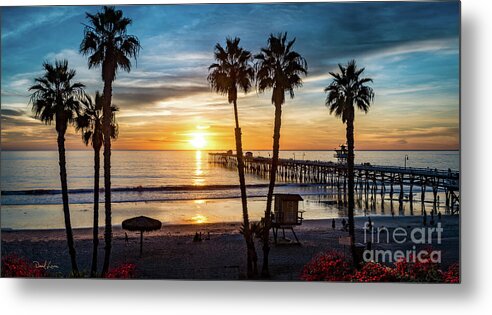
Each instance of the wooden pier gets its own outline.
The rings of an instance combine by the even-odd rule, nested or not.
[[[354,165],[355,195],[362,201],[376,200],[376,195],[380,194],[381,200],[384,200],[387,193],[391,202],[397,200],[401,209],[404,201],[409,203],[412,212],[414,202],[420,202],[423,209],[426,202],[426,193],[432,193],[431,201],[433,205],[431,214],[435,214],[440,203],[438,192],[445,192],[445,208],[448,213],[458,213],[460,208],[459,179],[459,171],[424,168],[399,167],[391,166],[377,166],[366,163]],[[277,179],[284,182],[327,185],[332,187],[337,191],[337,195],[346,202],[347,194],[347,164],[323,161],[284,159],[279,159],[277,171]],[[270,173],[271,158],[261,157],[254,157],[250,155],[244,156],[245,172],[268,178]],[[233,169],[237,168],[236,155],[229,153],[209,153],[209,162],[224,167]],[[415,196],[420,197],[415,201]]]

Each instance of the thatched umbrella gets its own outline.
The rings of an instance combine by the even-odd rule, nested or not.
[[[140,231],[140,256],[142,255],[143,237],[143,232],[146,231],[146,232],[150,231],[159,230],[163,224],[159,221],[148,217],[142,216],[131,218],[123,221],[122,224],[123,229],[131,231]]]

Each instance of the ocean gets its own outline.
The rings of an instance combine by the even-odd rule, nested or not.
[[[215,222],[232,222],[241,220],[241,208],[237,172],[208,163],[208,151],[112,151],[113,223],[117,225],[127,218],[139,215],[147,215],[161,220],[165,224],[177,224]],[[1,228],[34,229],[63,228],[63,222],[59,176],[58,155],[57,151],[2,151],[1,156]],[[92,223],[93,178],[93,151],[67,151],[67,169],[73,227],[90,227]],[[403,166],[407,155],[407,167],[459,170],[459,151],[356,151],[356,162],[377,165]],[[304,198],[301,207],[307,220],[345,216],[344,209],[323,201],[334,196],[330,187],[319,185],[307,185],[279,182],[275,192],[300,193]],[[267,187],[267,179],[247,173],[247,179],[250,215],[252,220],[259,220],[264,211]],[[297,159],[334,161],[333,151],[281,151],[280,157]],[[267,151],[251,151],[256,155],[268,157],[271,153]],[[368,209],[357,208],[355,214],[364,215]],[[101,166],[100,186],[103,187],[103,171]],[[104,205],[100,204],[102,226]],[[383,207],[375,215],[386,214]],[[406,215],[408,211],[404,210],[400,215]],[[104,201],[102,193],[100,201]]]

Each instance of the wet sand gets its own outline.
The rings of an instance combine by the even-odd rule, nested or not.
[[[113,230],[113,242],[111,267],[127,262],[136,264],[136,278],[170,279],[188,279],[231,280],[244,279],[246,270],[245,261],[246,252],[243,238],[239,231],[240,223],[216,223],[212,224],[164,225],[161,230],[144,234],[143,256],[139,256],[139,233],[128,232],[129,242],[125,242],[125,231],[116,225]],[[348,232],[341,230],[341,219],[336,219],[336,228],[332,229],[332,219],[325,220],[307,220],[294,229],[302,245],[298,246],[287,241],[282,241],[277,245],[273,245],[270,254],[270,269],[273,280],[298,280],[303,266],[318,253],[329,250],[337,250],[348,253],[348,247],[339,243],[339,237],[348,236]],[[53,274],[64,278],[69,272],[70,264],[64,230],[2,230],[2,255],[13,253],[40,263],[49,262],[54,268],[49,271]],[[441,236],[441,244],[437,244],[437,232],[432,235],[432,249],[441,251],[443,269],[459,260],[459,216],[443,216],[440,222],[443,229]],[[92,228],[74,229],[75,244],[79,269],[89,271],[92,252]],[[423,227],[421,216],[373,216],[372,220],[374,229],[385,227],[391,232],[396,228],[401,227],[410,233],[411,229]],[[400,244],[393,241],[373,243],[373,249],[412,250],[414,245],[408,236],[406,241]],[[356,217],[356,242],[364,243],[364,224],[368,217]],[[103,229],[100,229],[99,261],[101,265],[104,252]],[[260,269],[262,258],[261,243],[257,240],[256,244]],[[192,242],[196,232],[201,232],[203,240],[199,242]],[[429,248],[429,244],[417,244],[416,250]],[[294,239],[292,233],[286,229],[286,238]],[[366,232],[366,241],[371,236]],[[427,222],[431,221],[428,215]]]

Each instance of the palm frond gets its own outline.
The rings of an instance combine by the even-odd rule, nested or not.
[[[35,84],[27,90],[31,93],[29,102],[32,104],[32,110],[35,118],[40,120],[46,124],[50,124],[55,120],[65,126],[56,126],[64,130],[66,123],[73,123],[75,117],[79,110],[80,105],[79,101],[84,93],[85,85],[79,82],[72,82],[76,75],[76,71],[69,68],[67,60],[56,60],[54,64],[43,62],[44,75],[34,79]],[[61,120],[55,118],[58,116]]]
[[[103,111],[103,95],[98,91],[96,91],[94,99],[87,95],[84,99],[80,101],[81,109],[74,121],[76,131],[81,131],[82,139],[87,146],[90,143],[95,149],[99,149],[103,142],[103,122],[104,118]],[[117,138],[119,129],[115,113],[120,110],[114,103],[111,107],[111,122],[110,126],[111,130],[110,135],[113,140]]]
[[[324,90],[327,94],[325,104],[329,109],[330,113],[342,119],[342,122],[346,122],[349,116],[353,119],[354,104],[360,110],[366,113],[369,111],[370,105],[374,98],[374,93],[372,88],[365,84],[373,82],[372,78],[360,78],[360,75],[364,72],[365,68],[358,69],[355,60],[351,60],[345,65],[338,64],[339,72],[335,73],[330,71],[330,74],[333,78],[332,82]]]
[[[109,69],[103,69],[103,79],[108,79],[113,80],[119,68],[129,73],[132,67],[131,58],[136,62],[141,46],[139,40],[136,36],[127,34],[127,27],[132,24],[132,20],[123,16],[123,12],[111,6],[104,6],[102,10],[95,14],[86,13],[86,18],[88,22],[84,30],[84,37],[79,47],[80,52],[88,57],[88,64],[89,68],[97,67],[103,65],[109,65],[114,69],[104,71]]]
[[[287,42],[287,33],[281,33],[276,35],[271,34],[267,42],[267,47],[261,48],[261,52],[254,57],[257,61],[255,66],[256,70],[256,84],[257,90],[261,93],[268,89],[273,89],[272,96],[272,104],[282,105],[285,100],[285,93],[288,92],[291,98],[295,98],[295,89],[302,86],[302,80],[301,76],[306,76],[308,73],[308,68],[306,60],[297,52],[292,50],[296,40],[295,38]]]
[[[234,38],[227,38],[225,48],[219,43],[215,44],[214,54],[215,62],[208,67],[209,72],[207,79],[213,91],[224,95],[228,95],[228,100],[230,104],[236,99],[238,90],[248,93],[252,85],[254,78],[254,69],[251,63],[252,58],[250,52],[239,46],[241,40],[238,37]]]

